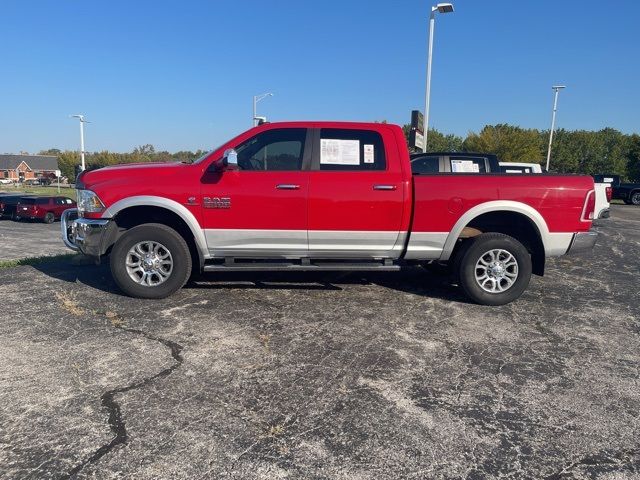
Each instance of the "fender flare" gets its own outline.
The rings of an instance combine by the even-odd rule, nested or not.
[[[178,215],[188,226],[194,237],[196,245],[202,258],[210,258],[205,236],[203,230],[195,216],[183,205],[173,200],[164,197],[143,195],[145,196],[134,196],[125,198],[116,202],[105,210],[102,215],[102,218],[113,218],[121,211],[131,207],[142,206],[149,206],[163,208],[168,210]]]
[[[553,241],[549,232],[546,222],[540,213],[532,207],[521,202],[502,200],[496,200],[482,203],[473,207],[464,213],[458,220],[453,227],[446,240],[440,257],[440,261],[448,261],[453,251],[456,243],[462,231],[472,220],[485,213],[505,211],[519,213],[524,215],[532,221],[539,231],[545,252],[549,252],[550,246]]]

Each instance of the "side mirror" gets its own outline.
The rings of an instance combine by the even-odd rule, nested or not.
[[[232,165],[233,166],[237,166],[238,162],[237,153],[234,149],[227,149],[224,153],[223,160],[223,164],[226,166]]]
[[[227,149],[224,153],[223,158],[212,163],[208,170],[215,172],[221,172],[231,165],[231,169],[237,168],[237,152],[233,149]]]

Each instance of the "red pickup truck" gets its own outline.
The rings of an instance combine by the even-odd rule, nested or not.
[[[182,288],[194,270],[209,272],[229,271],[364,270],[391,271],[407,266],[436,262],[450,264],[467,296],[484,305],[502,305],[519,297],[528,285],[532,273],[543,275],[545,258],[592,249],[597,235],[591,229],[595,199],[592,177],[569,175],[522,175],[470,173],[413,175],[403,132],[398,126],[386,124],[333,122],[290,122],[262,124],[240,135],[192,163],[153,163],[112,166],[81,174],[77,181],[78,209],[65,212],[62,227],[63,241],[71,248],[98,258],[109,254],[112,274],[119,287],[128,295],[144,298],[163,298]]]

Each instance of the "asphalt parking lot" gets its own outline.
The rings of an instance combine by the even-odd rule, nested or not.
[[[31,257],[47,256],[72,253],[69,249],[65,247],[61,240],[60,227],[60,222],[57,221],[52,224],[46,224],[42,222],[24,220],[17,222],[7,219],[0,219],[0,261],[14,260]]]
[[[612,219],[602,222],[600,238],[592,256],[550,260],[545,278],[535,277],[522,299],[508,306],[493,308],[470,304],[441,278],[418,269],[389,274],[309,275],[278,274],[206,276],[164,301],[135,300],[119,295],[106,267],[76,261],[0,270],[2,309],[0,316],[0,477],[5,478],[357,478],[640,478],[640,207],[614,206]]]

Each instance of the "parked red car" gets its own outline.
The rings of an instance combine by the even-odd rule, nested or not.
[[[30,219],[37,219],[49,224],[60,218],[65,210],[72,208],[76,208],[76,202],[69,198],[59,196],[43,196],[39,197],[27,197],[21,198],[16,208],[16,215],[15,219],[19,220],[23,218]]]
[[[517,175],[486,173],[473,169],[472,161],[461,159],[466,173],[412,174],[409,154],[401,127],[374,123],[292,122],[265,124],[249,130],[191,164],[156,163],[113,166],[82,173],[76,180],[79,209],[66,211],[62,219],[63,240],[70,248],[98,258],[109,254],[112,274],[120,289],[133,297],[163,298],[184,286],[193,270],[209,272],[270,270],[285,271],[309,270],[386,271],[433,262],[450,264],[466,294],[475,301],[487,305],[502,305],[518,298],[528,285],[532,273],[543,275],[545,258],[591,250],[598,234],[591,230],[595,202],[593,178],[573,175]]]

